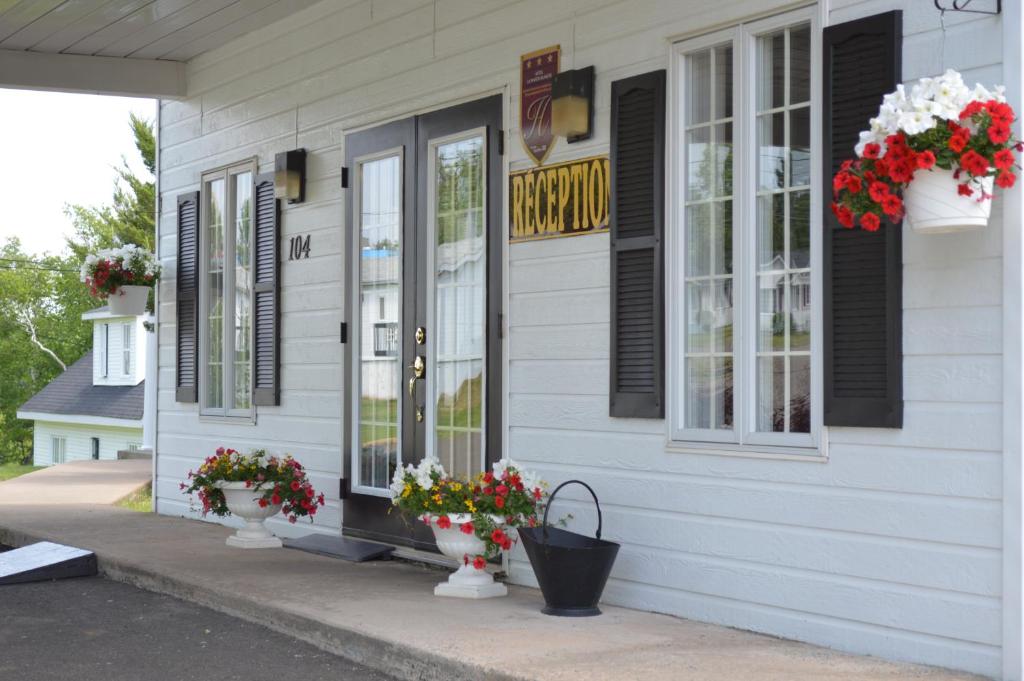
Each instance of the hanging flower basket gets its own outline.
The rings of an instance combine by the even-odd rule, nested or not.
[[[140,315],[145,314],[150,291],[155,285],[159,277],[161,269],[153,254],[134,244],[128,244],[119,248],[102,250],[94,254],[88,255],[81,268],[81,280],[88,285],[92,296],[108,302],[111,313],[119,315]]]
[[[1024,148],[1020,141],[1012,138],[1011,127],[1017,116],[1005,100],[1001,86],[991,92],[979,84],[969,90],[958,72],[949,69],[942,77],[920,79],[907,93],[902,85],[885,97],[877,117],[870,119],[871,129],[862,132],[855,150],[857,158],[844,161],[832,181],[835,198],[831,209],[842,227],[877,231],[885,218],[898,224],[905,215],[914,231],[927,234],[966,231],[983,227],[988,223],[994,186],[1006,189],[1014,187],[1018,165],[1016,154]]]

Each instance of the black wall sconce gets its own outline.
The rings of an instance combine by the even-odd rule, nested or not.
[[[994,9],[968,9],[974,0],[938,0],[934,0],[934,6],[942,12],[959,12],[974,13],[992,15],[997,15],[1001,13],[1001,0],[994,0]]]
[[[286,199],[289,204],[300,203],[304,201],[306,176],[306,149],[297,149],[276,154],[275,159],[274,194],[276,199]]]
[[[560,72],[555,75],[552,82],[552,131],[554,135],[566,137],[567,142],[572,143],[588,139],[592,136],[593,120],[593,100],[594,66]]]

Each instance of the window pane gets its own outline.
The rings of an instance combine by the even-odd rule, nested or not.
[[[757,418],[758,430],[764,432],[785,432],[785,390],[786,378],[784,357],[759,357],[758,362],[758,414]]]
[[[719,197],[731,195],[733,190],[733,167],[732,126],[731,122],[714,126],[714,166],[713,171],[714,175],[715,195]]]
[[[234,187],[234,262],[235,266],[234,281],[234,317],[233,330],[234,372],[233,409],[249,409],[251,402],[251,244],[252,212],[252,175],[248,172],[238,174],[233,177]]]
[[[758,307],[757,311],[758,323],[758,339],[757,346],[759,352],[784,351],[786,334],[785,313],[785,285],[786,277],[782,274],[767,274],[758,276]]]
[[[688,170],[687,193],[687,200],[697,200],[709,198],[714,190],[715,181],[715,171],[714,152],[711,142],[711,127],[702,127],[687,133],[687,162]]]
[[[713,222],[715,226],[713,243],[714,253],[714,274],[731,274],[733,270],[733,246],[732,201],[720,201],[712,205],[714,211]]]
[[[810,61],[811,57],[810,30],[809,24],[790,30],[790,89],[789,104],[797,104],[809,101],[810,97]]]
[[[714,318],[713,299],[713,290],[709,281],[705,280],[686,283],[687,301],[687,322],[686,349],[687,353],[706,353],[711,351],[711,329]]]
[[[785,195],[780,193],[760,196],[757,201],[757,225],[758,269],[764,271],[784,269],[786,265],[785,256]]]
[[[714,328],[714,350],[718,353],[731,353],[733,349],[733,312],[732,289],[732,278],[717,280],[714,285],[714,294],[713,309],[710,314],[712,318],[711,322]]]
[[[759,188],[764,189],[775,189],[785,187],[785,169],[786,151],[784,135],[785,114],[781,113],[760,115],[757,121],[758,175]]]
[[[811,335],[811,296],[810,273],[806,271],[790,275],[789,281],[790,347],[790,351],[809,351]]]
[[[396,155],[361,164],[359,182],[359,280],[360,294],[359,379],[360,383],[359,424],[359,486],[380,488],[387,487],[399,459],[399,401],[402,375],[400,322],[401,316],[401,255],[402,251],[401,176],[401,158]]]
[[[710,403],[711,381],[711,359],[704,357],[689,358],[686,363],[686,427],[690,429],[707,429],[711,427],[711,407]]]
[[[795,356],[790,359],[790,403],[789,432],[809,433],[811,420],[810,377],[810,358],[806,356]]]
[[[206,406],[215,409],[223,408],[223,328],[225,247],[224,238],[226,205],[225,182],[222,178],[207,183],[208,203],[207,208],[206,251],[207,290],[206,323],[207,332],[206,363]]]
[[[788,261],[790,269],[806,268],[810,266],[810,191],[796,191],[789,194],[789,256]]]
[[[733,105],[732,98],[733,83],[732,74],[732,47],[727,45],[715,48],[715,80],[714,84],[715,96],[715,108],[714,115],[716,119],[728,118],[732,116],[732,109]]]
[[[711,219],[712,203],[704,203],[686,207],[686,224],[685,235],[687,259],[685,276],[689,278],[709,274],[711,265]]]
[[[783,106],[785,102],[784,93],[785,80],[784,76],[785,62],[785,31],[778,32],[759,38],[758,60],[757,97],[756,105],[758,112]]]
[[[711,51],[707,50],[687,56],[688,69],[687,78],[687,125],[695,125],[709,121],[711,114]]]
[[[715,386],[714,401],[715,429],[731,430],[733,426],[733,361],[731,357],[715,358]]]
[[[806,186],[810,184],[810,107],[803,107],[789,113],[790,117],[790,186]]]

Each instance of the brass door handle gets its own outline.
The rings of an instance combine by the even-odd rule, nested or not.
[[[414,378],[423,378],[425,374],[425,370],[426,366],[424,356],[416,356],[414,362],[408,367],[413,370]]]
[[[415,393],[416,381],[417,381],[416,377],[409,378],[408,386],[408,390],[410,397],[414,397]]]

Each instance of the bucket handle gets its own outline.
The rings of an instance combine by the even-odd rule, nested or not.
[[[594,500],[597,512],[598,526],[596,532],[596,539],[601,540],[602,520],[602,515],[597,495],[589,485],[582,481],[573,479],[559,484],[551,494],[547,505],[545,509],[543,521],[543,532],[545,544],[548,539],[548,514],[557,492],[567,485],[575,483],[583,486],[589,491]]]

